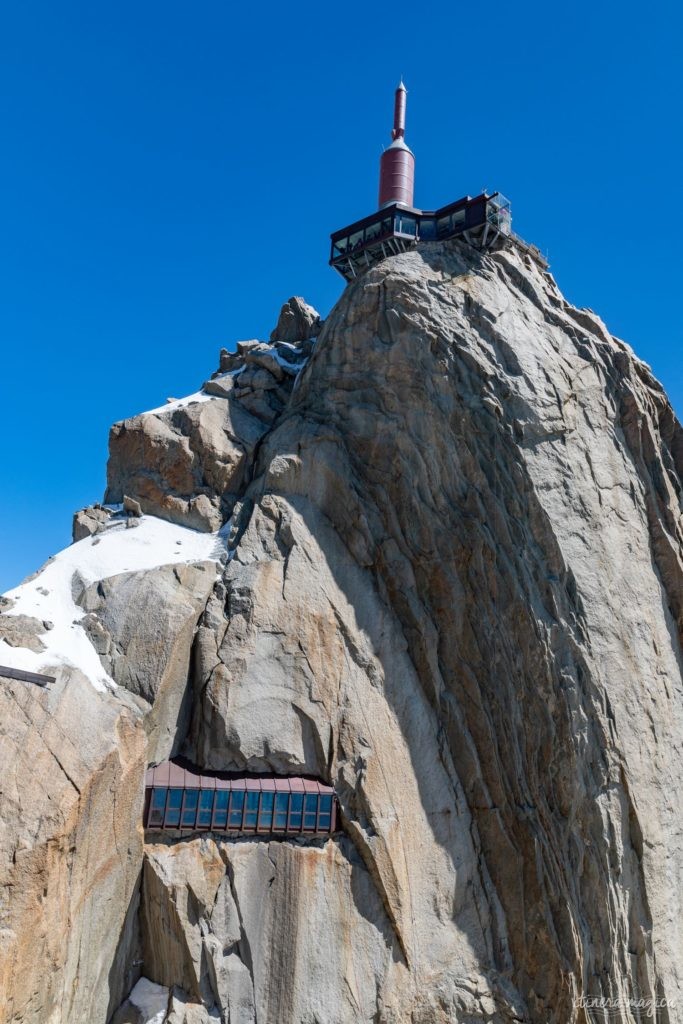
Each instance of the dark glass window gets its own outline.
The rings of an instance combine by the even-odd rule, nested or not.
[[[347,238],[337,240],[334,244],[334,249],[335,255],[343,255],[347,248],[348,242]]]
[[[199,794],[198,790],[191,790],[189,789],[185,791],[181,822],[181,827],[194,827],[196,817]]]
[[[304,816],[304,830],[311,831],[315,831],[317,822],[317,794],[310,793],[305,795]]]
[[[259,817],[259,830],[272,830],[275,793],[264,791],[261,795],[261,803]]]
[[[331,825],[332,797],[331,795],[321,795],[320,800],[319,823],[319,831],[330,831]]]
[[[460,227],[464,226],[466,217],[466,212],[465,208],[457,211],[452,214],[452,228],[456,230]]]
[[[445,238],[450,234],[451,226],[450,217],[446,216],[437,220],[436,228],[437,230],[437,238]]]
[[[415,218],[404,215],[401,215],[400,220],[400,229],[401,233],[415,236],[416,221]]]
[[[197,820],[197,825],[201,827],[209,827],[211,824],[214,790],[202,790],[200,794],[199,805],[199,810]]]
[[[287,827],[287,818],[289,799],[289,794],[285,792],[279,792],[275,798],[275,805],[274,828],[277,831],[285,831]]]
[[[282,789],[204,789],[198,786],[168,788],[163,784],[147,788],[145,800],[145,827],[153,829],[164,828],[190,830],[205,830],[210,829],[285,834],[289,832],[331,833],[335,809],[334,794],[330,792],[321,795],[317,792],[293,792]],[[296,778],[291,785],[301,785],[303,780]],[[241,780],[237,779],[227,784],[239,786]],[[258,778],[248,783],[259,785]]]
[[[180,812],[183,794],[183,789],[170,789],[168,792],[168,798],[166,810],[165,826],[170,827],[178,827],[180,820]]]
[[[164,789],[153,789],[149,814],[149,826],[162,826],[164,819],[164,812],[166,803],[167,791]]]
[[[436,221],[432,218],[425,218],[420,221],[419,230],[419,237],[423,240],[431,240],[436,238]]]
[[[363,241],[363,230],[353,233],[349,238],[349,248],[353,249],[362,247]]]
[[[366,244],[378,238],[382,230],[382,223],[378,221],[367,226],[365,230],[365,240]]]
[[[303,794],[299,793],[292,793],[290,800],[290,829],[297,830],[301,830],[303,803]]]
[[[257,791],[249,791],[247,794],[245,820],[244,827],[250,829],[256,829],[260,793]]]
[[[241,827],[245,795],[244,791],[239,790],[237,791],[232,791],[229,820],[229,827],[233,829]]]
[[[382,221],[382,225],[381,229],[382,231],[382,235],[392,234],[392,222],[391,218],[387,218]]]
[[[217,790],[214,808],[214,828],[223,829],[227,826],[227,816],[228,804],[230,793],[228,790]]]

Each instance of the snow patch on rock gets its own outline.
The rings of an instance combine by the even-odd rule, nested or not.
[[[22,647],[13,647],[0,639],[0,663],[11,667],[37,672],[49,672],[60,666],[71,666],[83,672],[97,689],[115,688],[116,684],[104,670],[99,657],[80,622],[87,613],[74,601],[73,586],[77,578],[81,588],[101,580],[124,573],[151,569],[166,564],[219,560],[226,548],[226,534],[202,533],[149,515],[135,520],[137,528],[129,529],[125,518],[114,518],[104,531],[92,538],[86,538],[68,547],[49,560],[36,575],[5,594],[12,603],[3,613],[7,615],[23,615],[53,623],[53,627],[40,637],[47,650],[37,653]]]
[[[133,989],[128,1000],[143,1014],[144,1024],[163,1024],[167,1012],[169,996],[169,989],[153,982],[142,976]]]

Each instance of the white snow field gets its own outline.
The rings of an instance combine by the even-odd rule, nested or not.
[[[4,595],[15,603],[3,613],[10,615],[21,614],[52,623],[53,627],[39,637],[47,650],[37,653],[0,641],[0,664],[27,671],[48,673],[59,665],[72,666],[83,672],[98,689],[115,688],[116,684],[104,670],[99,657],[79,622],[86,613],[73,601],[72,581],[76,572],[87,585],[118,574],[149,569],[166,564],[218,560],[225,547],[226,528],[219,533],[203,533],[150,516],[132,520],[137,528],[127,528],[125,518],[113,519],[104,531],[69,546],[48,561],[37,574]]]

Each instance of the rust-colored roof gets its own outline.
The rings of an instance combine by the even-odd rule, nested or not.
[[[146,773],[145,782],[146,788],[172,788],[212,790],[217,789],[241,789],[261,791],[292,792],[307,792],[325,794],[334,794],[333,787],[311,777],[271,775],[251,773],[209,772],[189,767],[186,762],[168,761],[149,768]]]

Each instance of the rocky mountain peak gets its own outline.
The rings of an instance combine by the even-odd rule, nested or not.
[[[510,238],[485,255],[461,241],[428,244],[384,261],[350,285],[324,322],[300,299],[289,299],[269,341],[241,341],[197,393],[113,426],[105,503],[77,515],[78,541],[8,596],[0,614],[0,664],[53,673],[57,681],[43,688],[3,678],[0,866],[5,953],[0,1022],[110,1024],[303,1024],[474,1024],[583,1024],[585,999],[609,998],[619,1024],[637,1021],[637,1000],[671,1006],[683,1000],[681,785],[683,729],[683,430],[650,369],[589,310],[572,307],[534,256]],[[214,777],[319,779],[335,788],[341,828],[327,837],[240,836],[216,829],[151,833],[142,829],[144,770],[172,757]]]

